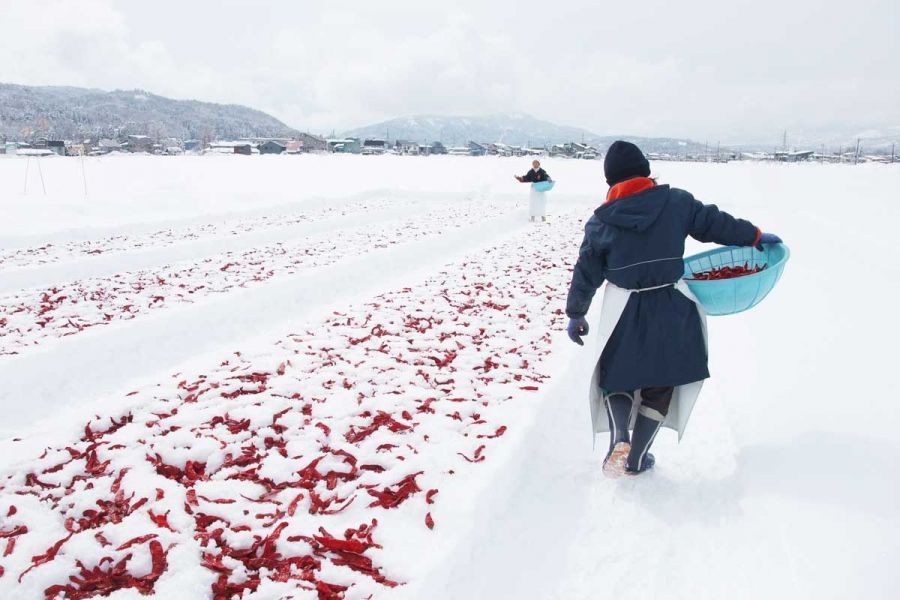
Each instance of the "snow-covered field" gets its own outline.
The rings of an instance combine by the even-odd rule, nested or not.
[[[544,161],[558,183],[550,198],[551,223],[529,226],[525,212],[527,190],[512,179],[527,160],[455,157],[266,156],[172,157],[113,156],[87,159],[0,159],[0,598],[156,597],[161,598],[893,598],[900,583],[900,410],[892,376],[898,359],[900,262],[895,233],[900,213],[900,166],[655,163],[653,175],[783,236],[793,253],[781,283],[765,302],[747,314],[710,320],[711,378],[681,444],[667,431],[656,442],[657,469],[637,479],[607,480],[599,473],[605,439],[592,452],[586,388],[594,356],[566,340],[562,309],[583,223],[606,192],[600,161]]]

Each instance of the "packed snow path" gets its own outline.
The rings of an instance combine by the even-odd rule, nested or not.
[[[354,230],[386,231],[391,223],[416,222],[409,237],[395,244],[300,267],[296,272],[153,309],[69,336],[47,338],[20,355],[0,357],[0,404],[4,411],[0,449],[0,597],[86,597],[119,588],[112,597],[209,598],[243,590],[244,598],[692,598],[894,598],[900,548],[899,414],[888,376],[895,369],[900,253],[894,243],[900,168],[860,166],[653,163],[654,175],[784,236],[794,252],[783,281],[763,304],[742,316],[710,320],[711,378],[680,445],[665,431],[654,446],[658,468],[641,478],[609,481],[599,471],[605,439],[592,451],[584,386],[594,357],[566,340],[560,312],[582,222],[603,194],[599,163],[546,161],[560,184],[553,193],[550,225],[529,226],[514,204],[524,191],[508,178],[521,165],[515,160],[307,157],[267,161],[126,158],[88,162],[88,175],[108,177],[91,188],[109,191],[85,201],[53,192],[62,172],[77,162],[47,161],[49,198],[17,198],[21,163],[0,159],[0,182],[9,218],[0,223],[0,252],[113,238],[194,227],[212,234],[173,243],[112,248],[99,256],[69,249],[47,263],[11,265],[0,274],[0,294],[27,297],[33,290],[185,265],[251,252],[265,264],[281,259],[263,248],[298,247],[331,232],[330,244],[357,249]],[[500,213],[444,230],[432,223],[467,202],[501,206]],[[327,197],[301,206],[289,184],[298,171],[317,174],[303,186]],[[317,213],[316,203],[370,202],[364,210]],[[262,216],[322,214],[282,229]],[[848,205],[876,211],[876,220],[845,219]],[[260,227],[234,234],[218,227],[247,220]]]

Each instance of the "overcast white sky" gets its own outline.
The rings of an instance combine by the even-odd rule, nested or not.
[[[139,88],[170,97],[245,104],[270,112],[295,128],[326,132],[409,114],[477,114],[518,111],[603,134],[664,135],[727,141],[778,139],[782,129],[843,132],[900,125],[900,0],[748,0],[536,1],[317,0],[0,0],[0,81],[33,85],[71,85],[113,89]]]

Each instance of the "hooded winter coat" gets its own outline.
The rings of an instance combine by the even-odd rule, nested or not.
[[[550,180],[549,174],[542,168],[536,170],[532,168],[525,175],[521,177],[521,182],[542,182]]]
[[[632,294],[599,359],[599,386],[608,392],[630,391],[647,387],[678,386],[708,378],[707,352],[700,318],[695,304],[673,286],[683,275],[683,257],[686,236],[692,236],[699,241],[738,246],[750,246],[758,241],[759,229],[750,222],[735,218],[712,205],[705,205],[683,190],[661,185],[601,205],[588,221],[568,294],[566,313],[571,318],[584,317],[596,291],[605,281],[628,290],[647,290]]]

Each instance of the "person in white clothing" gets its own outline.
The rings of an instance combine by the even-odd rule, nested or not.
[[[537,190],[532,186],[529,198],[529,211],[530,221],[535,222],[539,216],[542,221],[546,222],[546,193]],[[552,181],[549,175],[541,166],[540,161],[534,160],[532,163],[532,168],[523,176],[516,175],[515,179],[521,183],[535,183],[548,181]]]

